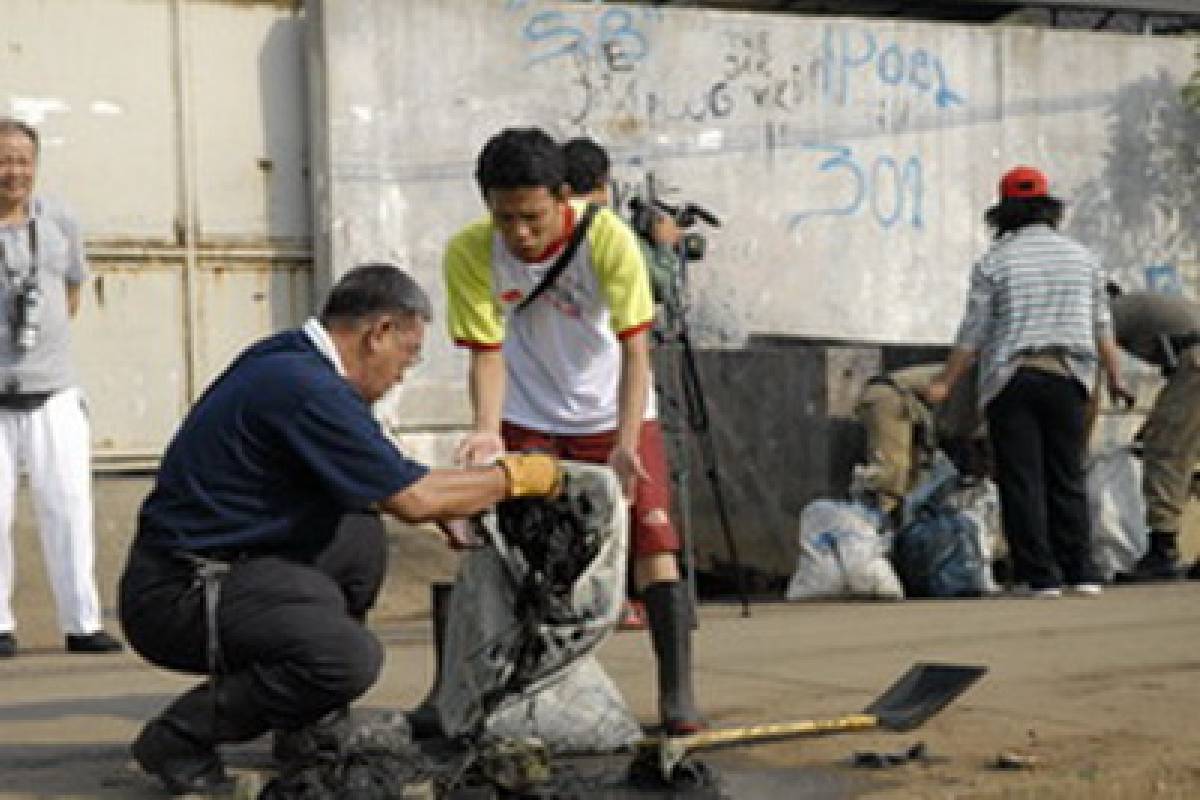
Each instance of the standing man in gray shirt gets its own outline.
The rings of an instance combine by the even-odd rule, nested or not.
[[[20,120],[0,116],[0,306],[5,324],[0,324],[0,657],[16,656],[15,621],[10,607],[15,563],[11,535],[16,487],[22,471],[28,475],[47,567],[68,652],[97,653],[120,651],[123,646],[102,629],[100,606],[93,573],[94,550],[90,458],[90,427],[70,358],[69,321],[76,311],[87,269],[81,233],[74,217],[57,204],[33,194],[39,145],[37,131]]]
[[[1121,348],[1138,359],[1158,367],[1166,382],[1156,397],[1141,432],[1144,468],[1142,488],[1147,510],[1147,523],[1150,529],[1149,548],[1130,573],[1118,573],[1118,581],[1141,582],[1173,579],[1182,576],[1177,543],[1182,515],[1196,462],[1200,455],[1200,303],[1178,296],[1146,292],[1123,293],[1110,283],[1109,290],[1115,336]]]

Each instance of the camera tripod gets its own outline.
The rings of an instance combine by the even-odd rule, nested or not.
[[[685,286],[687,261],[685,249],[681,246],[676,248],[680,267],[674,277],[671,295],[663,304],[667,331],[656,325],[653,336],[657,345],[676,345],[679,350],[680,398],[674,398],[656,381],[656,392],[659,398],[662,412],[671,411],[664,427],[669,435],[677,438],[676,463],[671,466],[676,480],[683,537],[683,558],[692,602],[696,602],[696,576],[693,529],[691,522],[689,483],[690,464],[682,438],[684,432],[690,432],[697,445],[733,570],[743,617],[750,617],[750,607],[745,577],[732,531],[724,493],[717,452],[711,428],[708,402],[696,363],[687,324],[687,311],[682,299]]]

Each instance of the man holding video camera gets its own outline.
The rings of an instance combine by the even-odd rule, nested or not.
[[[639,198],[630,202],[632,216],[628,222],[637,234],[650,279],[653,298],[662,311],[660,327],[670,330],[680,311],[680,295],[678,281],[680,265],[678,250],[684,233],[672,217],[655,209]],[[567,165],[567,181],[573,196],[603,206],[610,206],[611,161],[605,149],[589,137],[577,137],[566,142],[563,147]]]
[[[0,325],[0,659],[17,655],[11,599],[15,566],[11,535],[15,495],[20,472],[27,471],[49,576],[68,653],[104,653],[121,651],[122,645],[102,629],[100,604],[93,574],[94,551],[89,422],[70,359],[69,324],[79,305],[80,287],[88,275],[82,237],[76,219],[58,204],[33,193],[40,140],[34,128],[12,117],[0,117],[0,308],[4,308],[6,325]]]

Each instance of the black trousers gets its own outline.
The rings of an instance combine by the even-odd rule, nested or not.
[[[265,729],[297,729],[354,700],[374,684],[382,664],[382,647],[364,624],[366,613],[374,604],[386,571],[386,546],[382,521],[373,514],[351,514],[344,516],[326,547],[315,553],[231,558],[227,575],[221,579],[217,618],[221,659],[219,682],[234,694],[236,711],[244,724]],[[191,564],[169,553],[133,548],[119,586],[120,619],[129,644],[150,663],[173,670],[199,674],[208,674],[207,626],[203,585]]]
[[[989,433],[994,455],[1003,526],[1012,556],[1015,577],[1036,589],[1099,581],[1099,575],[1091,553],[1091,536],[1084,467],[1087,393],[1076,379],[1025,367],[1019,369],[1001,392],[987,406]]]

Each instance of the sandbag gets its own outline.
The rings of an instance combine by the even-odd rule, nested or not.
[[[879,532],[881,521],[880,511],[857,502],[822,500],[811,501],[803,510],[800,518],[799,551],[797,566],[785,593],[787,600],[846,597],[856,597],[898,600],[905,597],[900,583],[886,556],[888,539]]]

